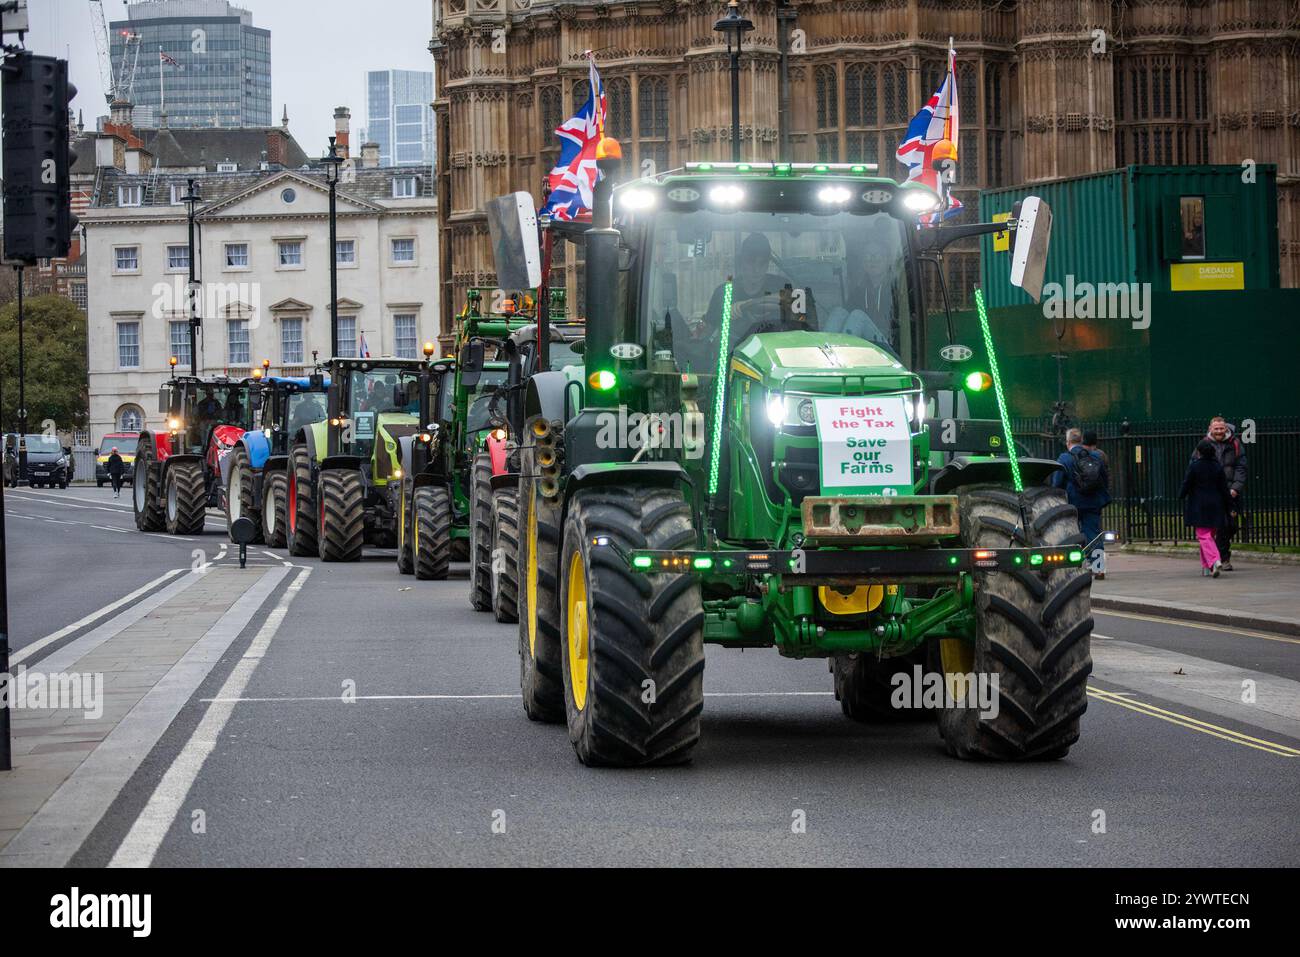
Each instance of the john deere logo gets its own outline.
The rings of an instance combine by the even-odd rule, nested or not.
[[[989,441],[990,446],[994,448],[998,448],[1002,445],[1002,441],[1000,437],[996,436],[992,436]]]

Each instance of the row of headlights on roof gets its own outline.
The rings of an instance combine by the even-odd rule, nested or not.
[[[790,394],[775,393],[768,396],[766,404],[767,417],[774,427],[804,427],[816,425],[815,405],[812,397]],[[913,434],[922,431],[928,407],[926,398],[923,392],[904,393],[903,398],[908,410]]]
[[[816,192],[817,201],[830,208],[847,206],[858,195],[864,203],[875,206],[887,205],[900,193],[902,197],[902,205],[909,211],[918,215],[936,211],[942,205],[939,196],[926,187],[918,186],[901,187],[896,190],[880,186],[871,186],[860,194],[849,184],[827,183]],[[651,211],[658,205],[665,194],[670,201],[692,203],[701,199],[701,191],[692,186],[680,185],[664,190],[658,187],[631,184],[618,190],[618,202],[621,208],[629,212]],[[707,187],[707,199],[712,205],[725,208],[740,208],[745,204],[747,193],[742,182],[720,182]]]

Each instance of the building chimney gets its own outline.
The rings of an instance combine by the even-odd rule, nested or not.
[[[132,104],[127,100],[119,98],[112,101],[110,105],[110,123],[120,130],[130,131],[132,127]]]
[[[366,169],[379,167],[379,144],[375,142],[371,141],[362,144],[361,151],[361,167]]]
[[[272,128],[266,131],[266,161],[272,166],[284,167],[286,158],[285,135],[283,130]]]
[[[350,110],[346,107],[340,106],[335,109],[334,114],[336,133],[336,144],[339,155],[346,159],[350,156]]]

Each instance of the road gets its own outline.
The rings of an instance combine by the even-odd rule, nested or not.
[[[5,490],[12,639],[30,667],[188,575],[197,551],[230,581],[263,574],[255,613],[213,660],[171,718],[70,852],[72,863],[179,866],[491,865],[1292,865],[1300,839],[1300,639],[1098,612],[1093,648],[1096,665],[1082,739],[1065,761],[1019,766],[962,763],[945,756],[933,724],[858,725],[840,715],[824,661],[787,661],[772,651],[708,649],[703,739],[690,766],[663,769],[593,770],[579,766],[563,728],[529,723],[519,703],[515,629],[469,608],[465,565],[447,582],[419,582],[396,573],[393,552],[370,550],[361,566],[337,566],[251,549],[251,568],[238,573],[217,516],[194,542],[135,533],[127,497],[115,503],[107,490],[75,488],[64,491]],[[143,594],[41,645],[42,640],[150,584]],[[1242,680],[1258,687],[1258,705],[1240,702]]]

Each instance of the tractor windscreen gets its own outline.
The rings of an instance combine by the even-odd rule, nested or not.
[[[235,426],[247,429],[252,427],[251,389],[240,385],[192,385],[187,388],[186,399],[193,411],[187,418],[200,428],[222,424]]]
[[[300,430],[314,423],[324,420],[328,414],[327,395],[319,392],[290,393],[287,402],[287,431],[290,436],[296,436]]]
[[[906,224],[888,213],[819,215],[795,212],[720,212],[698,210],[664,213],[654,220],[647,283],[641,296],[656,350],[670,349],[680,371],[708,374],[718,370],[720,347],[729,353],[753,333],[802,329],[850,334],[875,343],[910,361],[915,345],[911,323]],[[732,282],[728,342],[721,342],[726,284]]]
[[[350,379],[348,392],[353,412],[362,413],[399,413],[416,415],[419,410],[418,373],[414,371],[378,370],[365,371],[353,370],[347,373]]]
[[[488,428],[490,423],[492,398],[498,388],[506,383],[507,370],[484,370],[474,394],[474,398],[467,412],[466,429],[469,434]],[[497,400],[498,413],[504,413],[505,405],[504,400]]]

